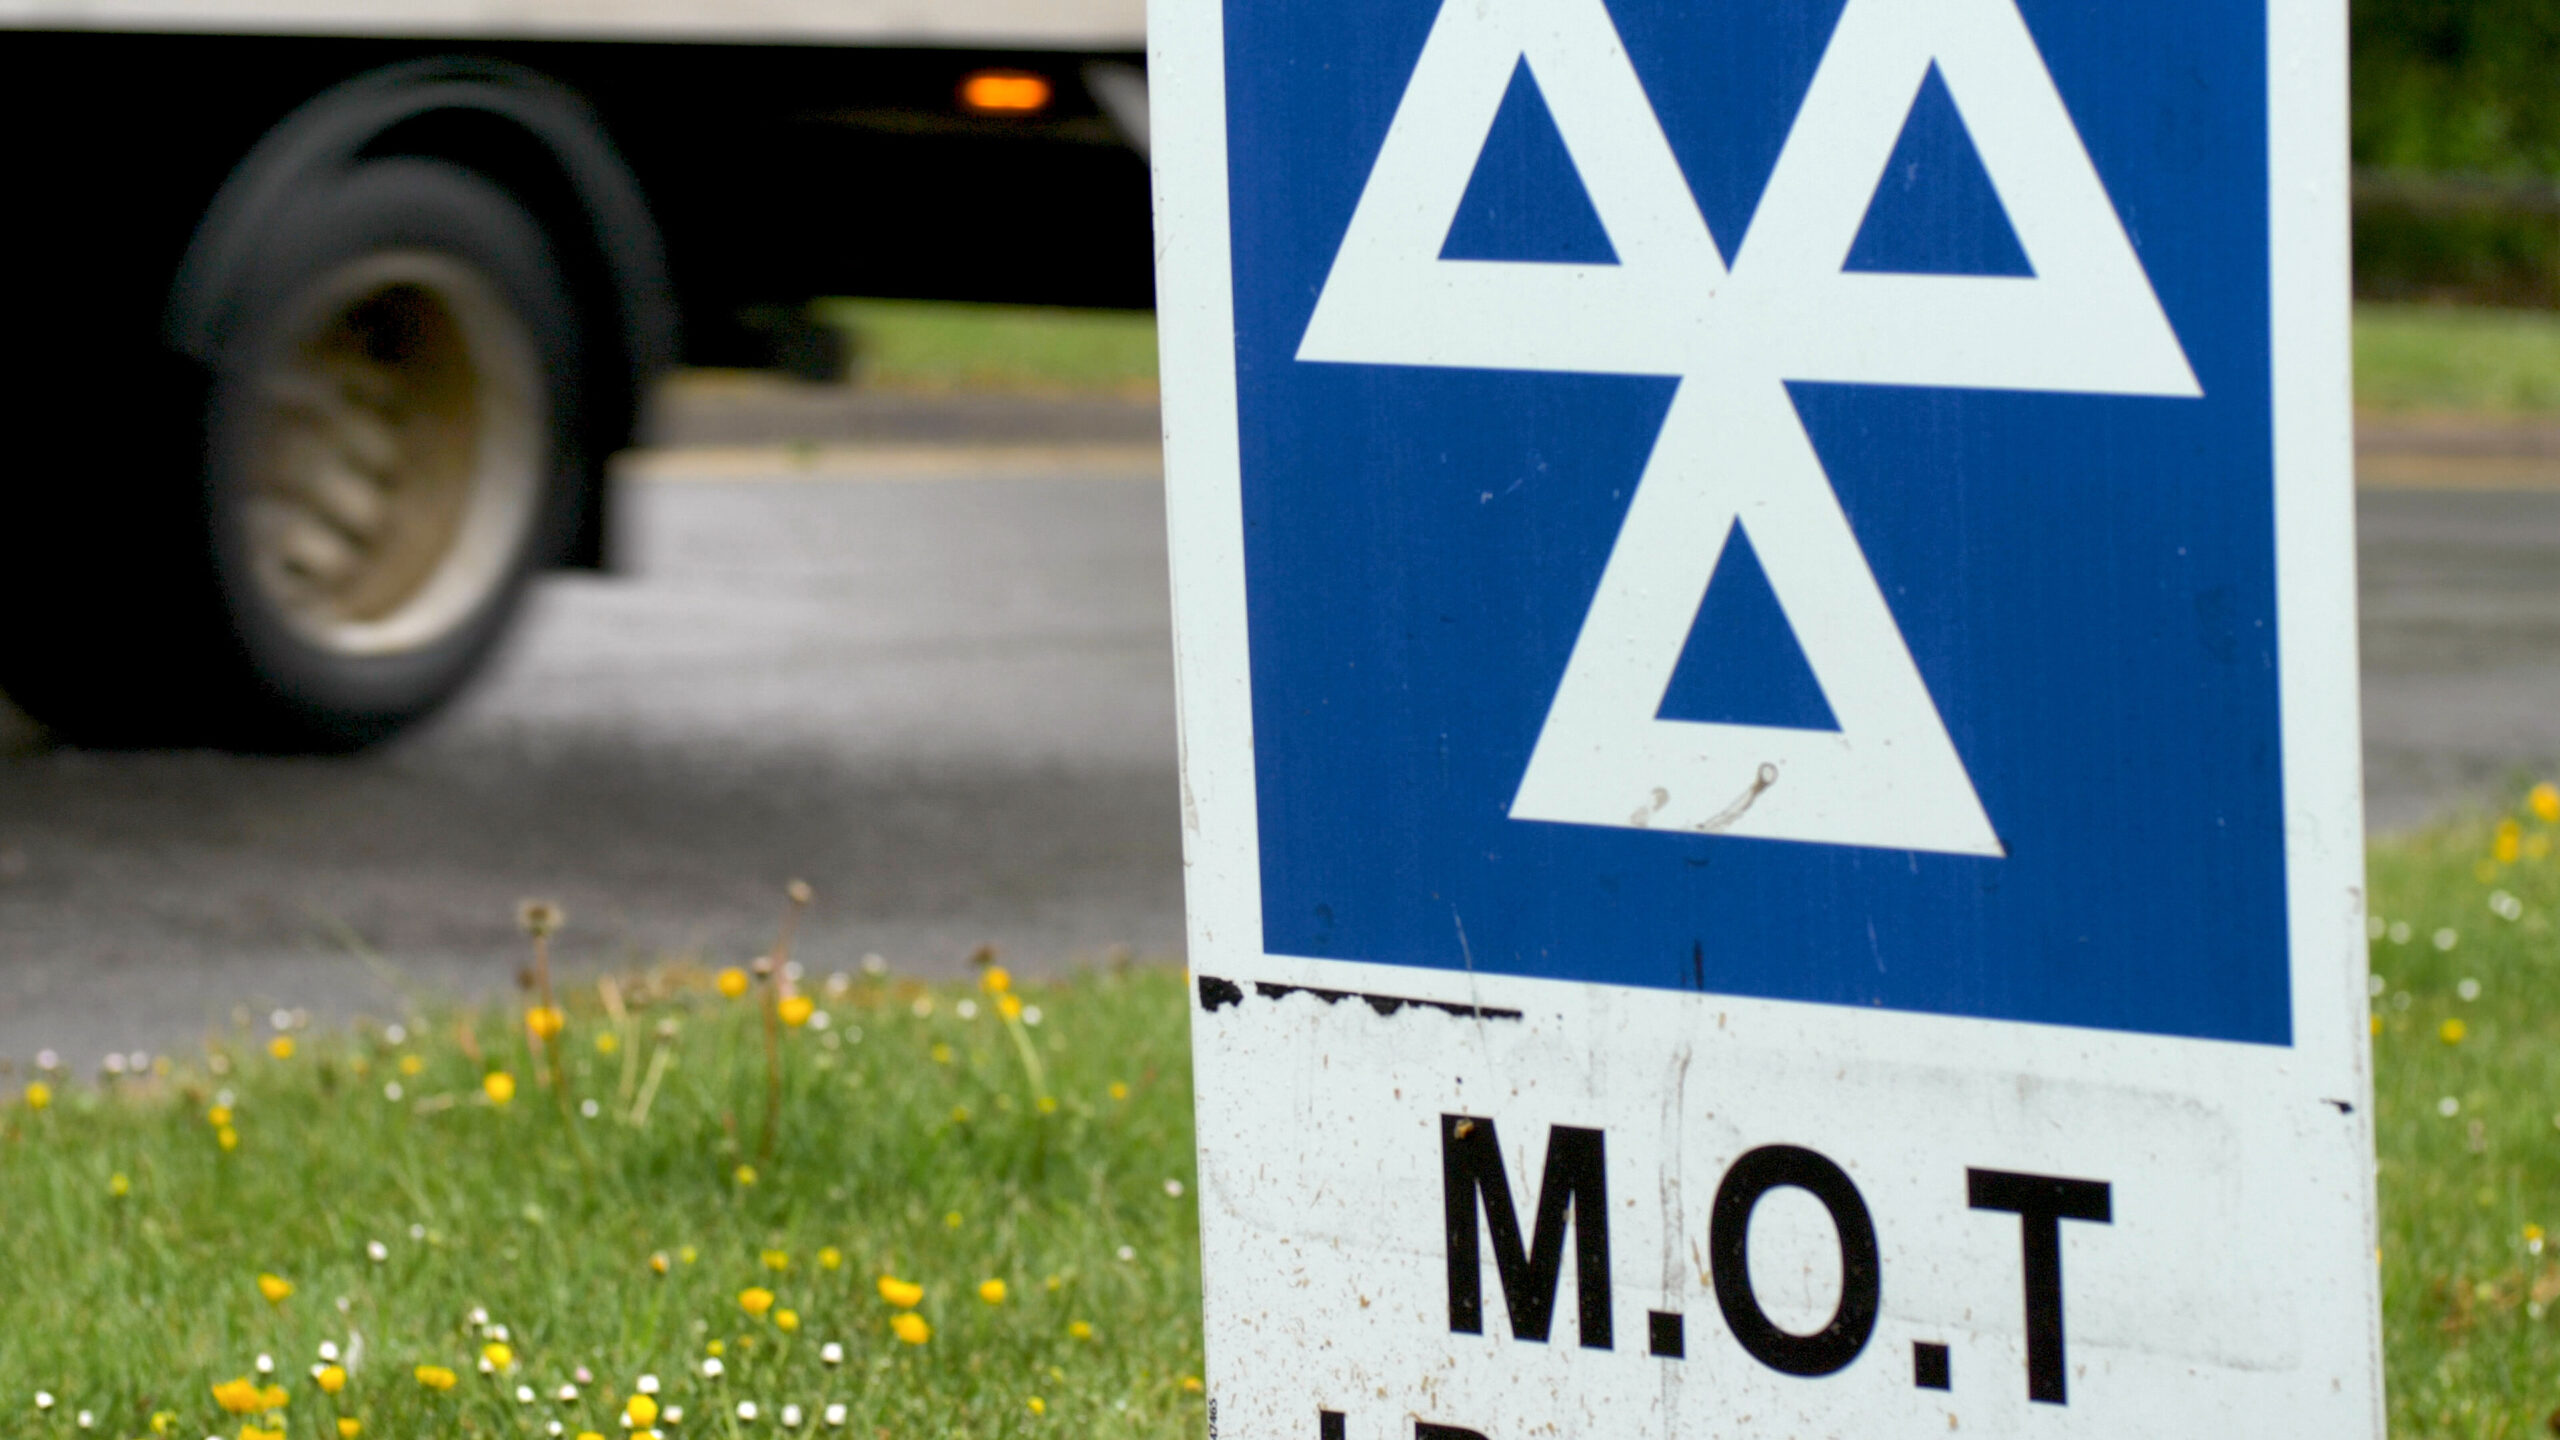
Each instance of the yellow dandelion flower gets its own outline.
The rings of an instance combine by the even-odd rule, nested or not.
[[[1010,993],[998,994],[995,1000],[998,1009],[1003,1018],[1009,1021],[1019,1019],[1023,1011],[1023,1003],[1018,995]]]
[[[2467,1028],[2464,1021],[2457,1017],[2444,1020],[2439,1028],[2440,1039],[2448,1045],[2461,1043],[2467,1036]]]
[[[832,1271],[839,1269],[842,1264],[842,1253],[835,1247],[829,1246],[821,1249],[817,1254],[817,1261],[822,1269]]]
[[[31,1110],[43,1110],[51,1104],[53,1096],[51,1087],[44,1081],[33,1081],[25,1087],[24,1096],[25,1102]]]
[[[525,1018],[526,1028],[535,1038],[547,1041],[557,1036],[565,1026],[564,1013],[556,1006],[538,1005],[528,1009]]]
[[[694,1264],[698,1258],[698,1250],[690,1244],[679,1248],[678,1258],[681,1263],[687,1265]]]
[[[960,1229],[964,1223],[962,1214],[956,1210],[948,1212],[942,1219],[947,1229],[956,1230]]]
[[[289,1405],[290,1396],[281,1385],[270,1384],[262,1389],[259,1396],[260,1408],[266,1412],[285,1408]]]
[[[2494,835],[2492,854],[2498,864],[2514,864],[2521,850],[2521,826],[2512,818],[2500,822]]]
[[[652,1253],[648,1263],[649,1267],[653,1273],[663,1276],[669,1273],[671,1266],[669,1257],[664,1251]]]
[[[510,1346],[502,1342],[493,1342],[483,1347],[482,1357],[493,1370],[504,1371],[512,1368],[514,1357]]]
[[[747,1164],[741,1164],[733,1171],[733,1179],[739,1186],[752,1186],[758,1182],[758,1174],[754,1166]]]
[[[2529,1243],[2545,1239],[2545,1232],[2540,1225],[2532,1223],[2528,1223],[2522,1227],[2522,1237]]]
[[[278,1035],[271,1040],[267,1048],[272,1057],[279,1061],[292,1059],[296,1051],[295,1043],[291,1035]]]
[[[777,1249],[767,1249],[761,1252],[760,1260],[764,1267],[775,1272],[787,1272],[791,1266],[788,1252]]]
[[[977,1292],[982,1301],[991,1306],[1003,1304],[1007,1296],[1007,1285],[1001,1278],[991,1278],[982,1282],[977,1288]]]
[[[795,1310],[784,1308],[775,1311],[773,1319],[777,1328],[785,1332],[796,1332],[800,1325],[800,1318]]]
[[[206,1116],[208,1124],[218,1128],[232,1125],[234,1117],[232,1109],[224,1105],[215,1105],[208,1110]]]
[[[1055,1097],[1047,1095],[1042,1095],[1035,1100],[1035,1108],[1040,1115],[1054,1115],[1059,1109],[1059,1103]]]
[[[2535,785],[2528,793],[2527,801],[2535,816],[2546,823],[2560,822],[2560,787],[2546,781]]]
[[[715,982],[719,993],[728,998],[735,999],[745,995],[750,985],[750,979],[744,970],[734,967],[730,967],[719,971]]]
[[[342,1366],[333,1364],[324,1367],[315,1378],[319,1387],[324,1393],[335,1395],[343,1391],[348,1379],[347,1371]]]
[[[399,1059],[398,1067],[402,1076],[413,1078],[421,1074],[426,1066],[422,1056],[414,1054],[405,1054]]]
[[[128,1176],[120,1171],[111,1175],[108,1186],[109,1192],[112,1197],[120,1199],[129,1196],[131,1189],[131,1182]]]
[[[236,1149],[240,1140],[235,1129],[227,1124],[218,1129],[216,1137],[219,1148],[227,1153]]]
[[[1116,1101],[1124,1101],[1128,1099],[1130,1094],[1130,1087],[1123,1081],[1113,1081],[1108,1088],[1109,1097]]]
[[[902,1280],[890,1275],[882,1275],[877,1282],[878,1291],[882,1298],[893,1306],[903,1309],[911,1309],[920,1304],[926,1292],[922,1285]]]
[[[1180,1380],[1181,1388],[1187,1393],[1202,1393],[1204,1389],[1203,1381],[1199,1377],[1191,1376],[1185,1376]]]
[[[749,1287],[738,1294],[738,1304],[750,1316],[762,1318],[775,1304],[775,1293],[763,1287]]]
[[[150,1417],[149,1427],[154,1435],[166,1435],[172,1433],[177,1419],[175,1412],[166,1410],[155,1411]]]
[[[625,1416],[634,1428],[644,1428],[653,1424],[658,1418],[659,1408],[657,1401],[650,1395],[635,1392],[626,1402]]]
[[[924,1345],[931,1337],[931,1327],[922,1317],[911,1310],[899,1312],[892,1320],[891,1327],[898,1339],[910,1345]]]
[[[1044,1277],[1044,1289],[1051,1293],[1057,1293],[1063,1288],[1063,1282],[1062,1277],[1054,1273]]]
[[[600,1054],[608,1056],[616,1054],[619,1048],[619,1036],[610,1030],[598,1033],[595,1042],[595,1048]]]
[[[1087,1321],[1075,1320],[1068,1325],[1067,1332],[1070,1338],[1081,1341],[1092,1339],[1093,1328]]]
[[[437,1365],[426,1364],[415,1367],[413,1372],[414,1378],[422,1387],[440,1392],[450,1391],[456,1385],[458,1377],[452,1369]]]
[[[777,1003],[777,1014],[785,1024],[796,1028],[804,1025],[810,1020],[816,1009],[815,1001],[806,995],[792,995],[784,998]]]
[[[235,1414],[257,1413],[260,1409],[261,1392],[259,1387],[245,1376],[226,1382],[222,1382],[211,1387],[212,1398],[224,1411]]]
[[[260,1428],[254,1424],[244,1424],[239,1434],[239,1440],[286,1440],[286,1432],[281,1428],[270,1430]]]
[[[291,1282],[271,1273],[261,1273],[256,1280],[256,1285],[261,1295],[271,1303],[280,1303],[295,1291]]]
[[[336,1422],[336,1430],[342,1440],[355,1440],[362,1430],[362,1421],[355,1417],[339,1417]]]
[[[705,1345],[706,1354],[713,1357],[720,1357],[726,1354],[726,1344],[724,1340],[712,1339]]]
[[[1043,1399],[1036,1395],[1027,1398],[1026,1405],[1028,1411],[1035,1416],[1045,1415],[1047,1408]]]
[[[2378,1036],[2382,1034],[2384,1029],[2384,1018],[2378,1013],[2370,1016],[2370,1030],[2372,1035]]]
[[[1003,966],[989,966],[983,973],[981,979],[982,988],[988,993],[1001,995],[1010,991],[1013,979]]]
[[[955,1052],[948,1043],[936,1042],[929,1050],[930,1057],[936,1064],[949,1065],[954,1062]]]
[[[483,1091],[494,1105],[503,1106],[509,1103],[516,1093],[516,1083],[511,1074],[504,1071],[493,1071],[485,1075],[482,1084]]]
[[[952,1123],[956,1125],[968,1125],[972,1119],[972,1113],[966,1105],[958,1105],[953,1107],[950,1117]]]

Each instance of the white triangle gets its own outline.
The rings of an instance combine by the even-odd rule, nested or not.
[[[2197,382],[2012,0],[1849,0],[1728,276],[1601,0],[1448,0],[1436,19],[1301,342],[1301,361],[1678,376],[1683,380],[1637,489],[1509,812],[1518,819],[1984,855],[2003,851],[1786,393],[1789,379],[2194,397]],[[1848,253],[1931,63],[1937,63],[2035,275],[2026,278],[1847,273]],[[1746,522],[1768,580],[1839,724],[1836,732],[1663,720],[1658,709],[1735,520]],[[1604,266],[1438,259],[1513,73],[1525,59],[1620,263]]]

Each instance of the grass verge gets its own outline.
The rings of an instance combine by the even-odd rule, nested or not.
[[[852,336],[862,383],[903,389],[1080,392],[1152,397],[1158,376],[1154,318],[1147,313],[840,298],[820,303],[818,316]]]
[[[1033,987],[936,988],[874,974],[814,978],[796,1004],[747,974],[673,970],[578,991],[545,1049],[541,1006],[412,1016],[333,1037],[291,1032],[215,1042],[201,1058],[81,1083],[43,1075],[0,1114],[0,1414],[6,1434],[227,1437],[618,1435],[646,1376],[662,1434],[733,1439],[785,1424],[861,1436],[1196,1435],[1203,1428],[1184,982],[1171,970],[1106,971]],[[2560,1009],[2544,999],[2560,976],[2560,793],[2542,785],[2514,807],[2373,847],[2373,1003],[2387,1374],[2393,1435],[2491,1439],[2541,1434],[2560,1399],[2560,1177]]]
[[[540,1053],[541,1007],[414,1017],[334,1038],[305,1033],[217,1044],[202,1059],[88,1083],[37,1081],[0,1118],[0,1434],[80,1436],[622,1436],[635,1408],[670,1439],[807,1431],[851,1435],[1182,1435],[1202,1429],[1185,1008],[1178,973],[1140,970],[1006,991],[938,989],[877,977],[839,976],[773,1008],[780,1079],[777,1137],[764,1151],[769,984],[673,972],[570,996],[554,1051]]]
[[[2560,1240],[2546,1240],[2545,1226],[2560,1233],[2560,1008],[2549,1000],[2560,973],[2560,862],[2554,858],[2560,793],[2541,785],[2510,814],[2459,822],[2413,837],[2378,842],[2368,858],[2374,918],[2372,980],[2387,1375],[2394,1436],[2521,1437],[2547,1433],[2560,1399]]]
[[[2505,415],[2560,413],[2560,312],[2466,309],[2442,306],[2367,304],[2356,308],[2354,328],[2355,399],[2360,411],[2445,411]]]

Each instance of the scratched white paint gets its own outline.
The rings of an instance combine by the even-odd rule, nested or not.
[[[2280,678],[2295,1044],[2236,1045],[1330,962],[1263,953],[1229,278],[1221,9],[1216,0],[1157,0],[1151,14],[1165,399],[1192,961],[1195,973],[1243,982],[1245,999],[1194,1015],[1209,1386],[1214,1440],[1317,1439],[1320,1408],[1343,1413],[1345,1440],[1406,1440],[1420,1421],[1517,1436],[2087,1435],[2382,1435],[2365,1009],[2347,396],[2344,27],[2334,0],[2270,0],[2269,51]],[[1742,1149],[1783,1141],[1815,1148],[1846,1168],[1873,1210],[1882,1260],[1882,1318],[1856,1362],[1821,1380],[1781,1375],[1747,1356],[1725,1331],[1696,1264],[1716,1179]],[[1550,1123],[1607,1131],[1617,1345],[1606,1353],[1576,1347],[1570,1257],[1548,1345],[1510,1338],[1498,1283],[1486,1275],[1484,1335],[1449,1333],[1437,1121],[1446,1112],[1496,1116],[1514,1195],[1529,1204]],[[2062,1224],[2069,1405],[2026,1399],[2018,1221],[1966,1207],[1966,1166],[2102,1179],[2113,1185],[2114,1222]],[[1253,994],[1257,981],[1520,1009],[1514,1022]],[[1819,1270],[1820,1227],[1769,1223],[1754,1273]],[[1645,1310],[1685,1314],[1687,1359],[1645,1354]],[[1913,1343],[1950,1347],[1952,1389],[1913,1386]],[[1793,1303],[1822,1306],[1817,1275]]]
[[[2347,1435],[2371,1431],[2370,1268],[2347,1274],[2339,1258],[2370,1255],[2362,1200],[2370,1155],[2365,1127],[2317,1094],[2301,1058],[2266,1046],[2178,1043],[2052,1027],[2010,1026],[1991,1044],[1979,1022],[1569,984],[1252,957],[1262,978],[1522,1009],[1516,1022],[1291,996],[1194,1011],[1211,1377],[1220,1437],[1315,1437],[1319,1407],[1344,1412],[1347,1440],[1410,1440],[1416,1418],[1487,1435],[1771,1436],[1946,1433],[2062,1436]],[[1882,1260],[1882,1318],[1860,1358],[1839,1375],[1806,1380],[1767,1369],[1728,1336],[1703,1270],[1710,1205],[1723,1170],[1743,1151],[1772,1142],[1807,1145],[1847,1169],[1873,1214]],[[1439,1133],[1443,1113],[1493,1116],[1516,1197],[1536,1192],[1550,1124],[1606,1130],[1616,1346],[1606,1353],[1578,1347],[1570,1254],[1548,1344],[1514,1340],[1488,1264],[1483,1336],[1448,1331]],[[2112,1224],[2062,1223],[2068,1405],[2027,1400],[2020,1224],[2016,1216],[1967,1208],[1967,1166],[2109,1181]],[[1763,1220],[1754,1227],[1754,1273],[1838,1267],[1829,1232]],[[1913,1342],[1948,1345],[1954,1388],[1942,1394],[1913,1386]],[[1686,1359],[1646,1354],[1646,1311],[1685,1315]],[[1796,1299],[1828,1318],[1837,1285]]]

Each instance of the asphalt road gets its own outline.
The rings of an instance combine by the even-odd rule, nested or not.
[[[393,1013],[404,995],[504,987],[522,955],[511,917],[519,897],[555,897],[571,912],[563,962],[591,967],[688,955],[733,963],[769,944],[786,879],[808,877],[820,896],[799,953],[818,968],[850,967],[874,952],[906,972],[953,974],[982,943],[1028,969],[1181,951],[1180,852],[1162,514],[1144,406],[918,406],[750,387],[687,391],[628,487],[628,576],[553,580],[488,683],[414,737],[356,759],[254,759],[208,754],[99,754],[60,749],[0,710],[0,1058],[51,1047],[84,1066],[109,1049],[168,1047],[283,1006],[327,1016]],[[2374,823],[2392,828],[2495,795],[2522,773],[2560,765],[2560,474],[2530,436],[2485,447],[2421,434],[2375,447],[2362,504],[2368,789]]]

